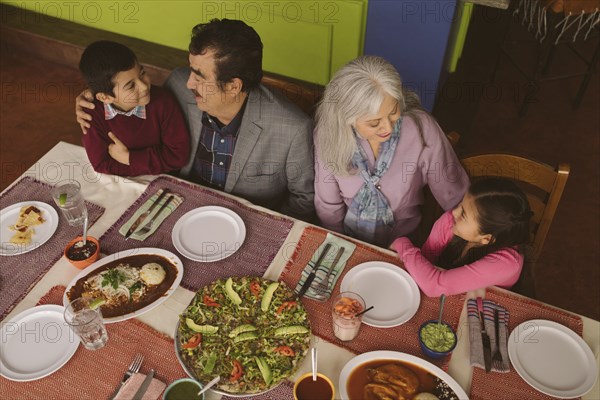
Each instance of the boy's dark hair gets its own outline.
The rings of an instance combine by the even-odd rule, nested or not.
[[[128,70],[134,67],[137,59],[133,51],[126,46],[115,42],[103,40],[92,43],[85,49],[80,59],[79,68],[88,86],[94,95],[98,93],[103,93],[114,96],[113,90],[114,86],[113,79],[117,73]]]
[[[243,82],[242,91],[247,91],[256,87],[260,84],[262,77],[262,55],[263,45],[259,36],[255,30],[242,21],[225,19],[214,19],[209,22],[197,25],[193,28],[189,51],[193,55],[203,55],[209,50],[215,50],[214,56],[216,67],[216,77],[218,86],[222,90],[225,84],[234,78],[238,78]]]
[[[473,247],[461,258],[462,252],[468,242],[455,235],[442,252],[438,261],[439,266],[449,269],[472,263],[502,248],[511,247],[523,253],[524,247],[530,240],[530,220],[533,214],[526,196],[520,188],[513,182],[507,179],[499,178],[486,178],[474,181],[467,192],[473,197],[477,209],[480,234],[490,234],[493,239],[488,245]]]

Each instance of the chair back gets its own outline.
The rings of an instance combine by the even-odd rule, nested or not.
[[[535,263],[539,257],[562,195],[570,170],[569,164],[560,163],[556,169],[549,165],[519,156],[511,154],[481,154],[462,158],[461,162],[471,179],[481,177],[503,177],[515,181],[527,195],[533,215],[532,220],[532,231],[531,252],[528,260]]]

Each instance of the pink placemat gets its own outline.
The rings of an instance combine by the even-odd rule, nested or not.
[[[127,368],[137,353],[142,353],[145,357],[140,371],[146,373],[151,369],[156,369],[156,378],[167,384],[186,375],[176,358],[173,340],[167,336],[134,319],[107,325],[109,339],[107,345],[100,350],[92,351],[80,346],[72,358],[60,369],[47,377],[32,382],[16,382],[0,377],[0,385],[3,399],[54,399],[58,400],[107,399],[118,386]],[[65,286],[54,286],[37,304],[61,304]]]
[[[319,302],[305,298],[302,301],[309,314],[312,330],[314,334],[356,354],[378,350],[389,350],[407,353],[420,357],[425,357],[421,351],[418,340],[418,330],[421,324],[428,320],[437,318],[439,310],[439,298],[427,298],[421,292],[421,301],[417,313],[407,322],[399,326],[391,328],[377,328],[362,324],[359,335],[353,340],[348,342],[339,341],[334,335],[331,320],[332,299],[340,292],[340,285],[346,273],[354,266],[369,261],[383,261],[397,265],[402,266],[401,262],[398,257],[389,255],[355,241],[357,246],[336,284],[330,300],[326,302]],[[294,288],[300,277],[302,270],[320,244],[326,238],[327,231],[314,227],[308,227],[304,231],[298,244],[280,279],[287,284],[290,288]],[[463,334],[462,330],[457,328],[464,301],[464,296],[449,296],[445,302],[444,320],[453,326],[459,336]],[[446,369],[450,356],[439,360],[427,359],[433,363]],[[466,328],[464,334],[468,335]]]
[[[55,205],[50,193],[52,186],[41,182],[31,177],[24,177],[0,196],[0,210],[13,204],[25,201],[38,201],[46,203],[56,209],[59,217],[57,230],[50,239],[38,248],[24,254],[12,256],[0,256],[1,267],[0,272],[0,321],[4,318],[12,309],[56,262],[63,254],[64,249],[68,242],[82,234],[82,227],[71,227]],[[90,227],[104,212],[104,208],[86,201]]]
[[[161,176],[152,182],[147,189],[121,217],[100,239],[104,253],[110,254],[120,251],[138,247],[155,247],[170,251],[180,256],[184,265],[184,274],[181,286],[194,291],[218,279],[233,276],[262,276],[283,244],[293,224],[293,220],[253,209],[235,200],[226,197],[213,190],[165,176]],[[171,236],[174,225],[185,213],[196,208],[211,205],[222,206],[235,212],[243,219],[246,229],[246,239],[237,252],[222,260],[214,262],[196,262],[183,257],[174,247]],[[184,196],[184,202],[168,217],[154,234],[142,242],[134,240],[125,241],[124,237],[118,233],[118,229],[134,214],[138,207],[142,204],[160,188],[167,188]]]
[[[581,317],[550,306],[531,299],[525,298],[494,288],[489,288],[486,292],[486,298],[503,306],[510,312],[509,327],[509,333],[523,322],[534,319],[550,320],[566,326],[581,336],[583,331],[583,322]],[[495,373],[487,374],[479,368],[473,368],[473,376],[470,395],[470,400],[497,399],[504,399],[508,400],[519,399],[538,400],[555,398],[537,391],[524,381],[511,365],[511,371],[505,374]]]

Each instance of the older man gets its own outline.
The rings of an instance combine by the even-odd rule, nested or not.
[[[188,164],[180,171],[183,178],[245,198],[255,203],[301,219],[312,219],[314,212],[314,173],[312,149],[312,123],[308,116],[292,103],[276,95],[260,83],[262,76],[262,43],[256,31],[240,20],[215,20],[193,27],[189,51],[189,67],[174,70],[165,84],[176,96],[187,119],[191,136],[192,152]],[[78,122],[85,128],[90,117],[77,107]],[[89,106],[81,95],[78,99],[78,106]]]

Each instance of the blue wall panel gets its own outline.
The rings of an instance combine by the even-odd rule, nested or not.
[[[444,60],[450,30],[453,20],[456,4],[456,0],[370,0],[368,4],[368,11],[365,44],[365,54],[382,56],[396,66],[405,84],[416,91],[420,96],[424,107],[431,111],[434,104]]]

